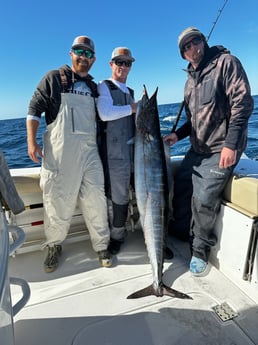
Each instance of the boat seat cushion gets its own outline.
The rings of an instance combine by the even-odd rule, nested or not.
[[[24,176],[13,176],[13,179],[17,190],[23,201],[25,205],[26,206],[34,204],[42,203],[42,191],[40,187],[40,177],[39,173],[34,175]]]
[[[247,215],[254,218],[258,217],[258,162],[247,158],[241,158],[238,164],[234,170],[233,176],[232,176],[224,190],[223,196],[225,200],[227,205],[230,206]]]
[[[24,176],[14,176],[13,179],[15,183],[17,189],[21,194],[32,193],[42,193],[39,183],[40,177],[39,173],[34,175]]]
[[[239,211],[246,214],[251,217],[258,217],[258,179],[250,177],[239,177],[235,174],[230,180],[224,190],[223,198],[225,199],[227,205],[238,210]]]

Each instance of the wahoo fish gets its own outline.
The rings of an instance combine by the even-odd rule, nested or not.
[[[144,238],[152,270],[153,281],[152,285],[133,293],[126,298],[130,299],[137,298],[153,295],[160,297],[166,295],[178,298],[191,299],[191,297],[167,286],[162,282],[163,266],[163,252],[167,222],[168,202],[168,178],[167,174],[165,153],[163,140],[161,136],[157,102],[157,97],[158,87],[150,99],[144,85],[144,93],[141,100],[138,105],[136,115],[135,154],[134,160],[135,168],[135,189],[137,205],[140,216],[140,221],[144,234]]]

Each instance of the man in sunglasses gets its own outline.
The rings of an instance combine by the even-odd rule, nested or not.
[[[211,246],[216,245],[216,238],[213,231],[220,206],[223,189],[227,183],[246,146],[248,121],[253,109],[253,101],[247,76],[239,60],[231,55],[229,51],[222,46],[209,47],[205,37],[197,28],[188,27],[179,35],[178,42],[181,57],[189,62],[187,69],[188,76],[184,91],[184,102],[187,121],[177,130],[163,138],[172,145],[189,135],[191,146],[184,159],[175,177],[173,205],[174,215],[170,230],[172,234],[184,240],[191,240],[192,257],[190,263],[190,272],[196,276],[204,275],[208,272],[207,265]]]
[[[45,214],[44,223],[46,239],[44,245],[48,251],[44,266],[46,272],[52,272],[58,267],[58,259],[62,250],[61,244],[66,238],[75,208],[78,201],[92,241],[93,249],[97,252],[99,260],[101,266],[110,267],[112,263],[111,256],[107,249],[110,237],[107,215],[107,207],[104,188],[104,176],[96,139],[96,110],[95,101],[97,97],[97,84],[93,81],[93,77],[88,73],[95,61],[95,50],[93,41],[88,36],[79,36],[74,39],[70,52],[72,67],[65,65],[58,69],[48,72],[41,80],[30,102],[27,118],[27,131],[28,153],[33,162],[39,163],[39,157],[42,157],[42,165],[40,183],[43,193],[43,199]],[[44,153],[37,142],[37,133],[42,113],[45,113],[47,128],[43,139]]]
[[[108,201],[109,219],[111,235],[109,250],[114,255],[118,253],[126,235],[126,221],[128,213],[129,193],[130,184],[132,180],[134,155],[133,152],[133,139],[135,130],[134,117],[137,108],[137,104],[134,100],[134,91],[126,85],[127,77],[131,70],[132,64],[135,60],[130,50],[126,47],[118,47],[113,50],[110,63],[111,71],[111,78],[100,82],[98,86],[99,96],[97,102],[97,106],[100,119],[100,150],[103,163],[105,178],[106,193]]]

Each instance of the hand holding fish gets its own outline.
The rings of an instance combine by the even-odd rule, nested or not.
[[[169,145],[174,145],[178,140],[178,139],[177,135],[173,132],[174,133],[171,133],[167,135],[164,137],[163,138],[164,141],[169,143]]]
[[[131,106],[132,110],[132,114],[136,114],[138,103],[139,102],[134,102],[136,103],[132,103]]]

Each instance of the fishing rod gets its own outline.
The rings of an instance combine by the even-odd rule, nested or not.
[[[172,128],[171,133],[175,132],[176,128],[182,113],[184,106],[184,101],[182,101],[180,105],[180,107],[178,113],[176,117],[176,119],[174,123]]]
[[[225,0],[223,6],[218,11],[217,17],[213,23],[212,27],[206,39],[207,41],[207,43],[209,39],[218,21],[218,20],[222,13],[225,7],[228,0]],[[182,112],[184,108],[184,101],[182,101],[180,105],[180,107],[178,113],[176,117],[176,119],[172,128],[171,133],[175,132],[177,125],[181,116]]]
[[[221,9],[218,10],[218,14],[215,21],[214,20],[213,25],[208,36],[207,37],[207,43],[213,31],[220,16],[223,10],[226,5],[226,4],[228,1],[229,0],[225,0],[223,5]]]

